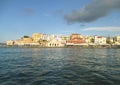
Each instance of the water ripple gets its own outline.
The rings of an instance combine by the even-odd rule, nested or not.
[[[64,48],[28,48],[30,49],[24,48],[0,48],[0,85],[119,85],[120,83],[120,59],[119,55],[120,49],[92,49]]]

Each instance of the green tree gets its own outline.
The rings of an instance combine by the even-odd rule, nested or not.
[[[107,37],[106,42],[107,44],[111,44],[111,42],[110,37]]]
[[[23,38],[29,38],[29,36],[25,36],[27,35],[23,36]]]
[[[45,46],[48,41],[47,40],[43,40],[41,38],[38,42],[41,46]]]
[[[113,39],[114,44],[116,41],[117,43],[117,38],[115,36]]]
[[[91,38],[90,41],[92,43],[94,43],[94,38]]]
[[[30,38],[30,37],[25,35],[26,36],[24,36],[20,39],[26,38]]]

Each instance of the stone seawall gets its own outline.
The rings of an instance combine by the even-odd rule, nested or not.
[[[17,46],[13,45],[11,46],[3,45],[5,46],[0,46],[1,47],[9,47],[7,48],[11,47],[15,47],[26,48],[120,48],[120,45],[72,45],[61,47],[53,47],[39,46]]]
[[[72,45],[74,46],[70,45],[72,46],[67,46],[65,47],[69,47],[82,48],[120,48],[120,45],[87,45],[89,46],[85,45]]]

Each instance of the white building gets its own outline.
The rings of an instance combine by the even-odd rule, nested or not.
[[[42,39],[42,40],[46,40],[49,41],[53,39],[54,39],[55,35],[51,34],[43,34]]]
[[[49,47],[62,47],[66,45],[60,41],[57,40],[57,39],[53,39],[51,40],[48,42],[47,42],[46,46]]]
[[[14,45],[14,41],[12,40],[10,40],[6,42],[6,45]]]
[[[106,38],[101,36],[95,36],[94,41],[95,44],[98,45],[106,45]]]

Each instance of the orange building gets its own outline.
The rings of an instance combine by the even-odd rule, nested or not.
[[[80,34],[72,34],[70,37],[71,40],[75,38],[78,39],[78,38],[82,38],[83,40],[84,36]]]
[[[85,43],[85,39],[83,35],[79,34],[73,34],[70,36],[70,40],[67,41],[67,43],[75,45],[73,44],[81,44]]]

